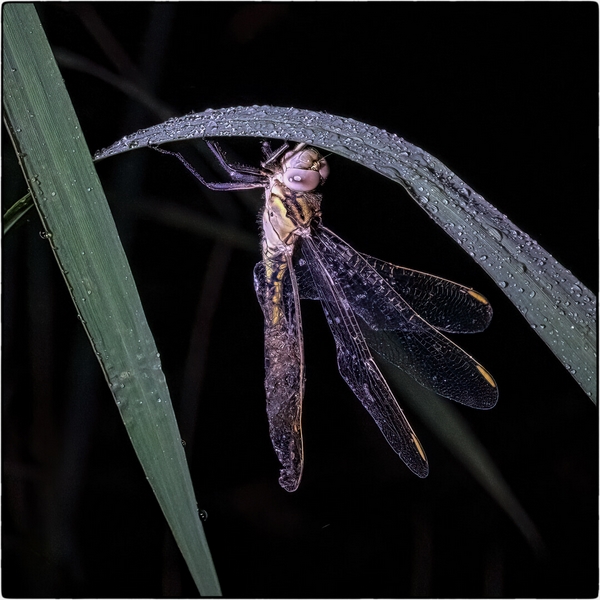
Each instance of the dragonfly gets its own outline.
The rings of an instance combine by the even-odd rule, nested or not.
[[[281,465],[279,483],[288,492],[296,491],[300,483],[304,464],[304,454],[301,417],[306,377],[300,299],[320,300],[335,342],[338,368],[342,377],[376,423],[388,443],[412,472],[421,477],[428,476],[429,468],[424,449],[375,361],[374,354],[397,366],[424,387],[442,396],[473,408],[490,409],[497,403],[498,389],[492,376],[484,367],[443,334],[483,332],[492,319],[492,308],[484,296],[470,288],[436,276],[394,265],[358,252],[322,224],[320,189],[328,178],[330,170],[327,160],[317,149],[304,143],[284,144],[273,152],[268,142],[263,143],[264,158],[259,167],[230,164],[218,144],[209,140],[207,145],[230,178],[228,182],[207,182],[180,153],[156,147],[159,152],[176,156],[203,185],[212,190],[227,191],[264,188],[264,204],[260,218],[262,233],[262,259],[254,268],[254,288],[264,316],[265,386],[267,411],[271,441]]]

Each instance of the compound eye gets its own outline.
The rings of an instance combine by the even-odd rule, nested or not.
[[[286,186],[293,191],[304,192],[312,191],[317,188],[320,182],[321,178],[320,174],[316,171],[302,169],[290,168],[285,171],[284,178]]]

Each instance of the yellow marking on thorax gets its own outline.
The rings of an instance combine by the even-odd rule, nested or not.
[[[288,215],[289,209],[284,203],[282,199],[276,196],[272,196],[272,200],[270,208],[277,220],[276,223],[278,226],[276,230],[279,236],[282,241],[288,238],[290,233],[292,233],[298,227]]]
[[[288,214],[292,212],[289,206],[274,185],[270,193],[267,197],[267,201],[263,213],[263,228],[264,240],[267,246],[266,253],[272,256],[276,256],[284,250],[286,246],[292,245],[294,240],[292,235],[298,226]]]
[[[485,368],[478,364],[476,365],[477,369],[490,385],[494,388],[496,388],[496,384],[495,381],[492,376]]]
[[[473,290],[469,290],[468,293],[477,300],[484,304],[489,304],[488,300],[482,295],[477,292]]]

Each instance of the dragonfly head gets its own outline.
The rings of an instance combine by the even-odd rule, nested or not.
[[[298,144],[298,146],[285,154],[281,162],[283,173],[283,183],[290,189],[297,192],[309,192],[314,190],[320,185],[324,183],[329,174],[329,167],[326,161],[315,148],[307,147],[303,144]]]

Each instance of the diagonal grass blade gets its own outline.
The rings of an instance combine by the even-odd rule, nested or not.
[[[220,588],[198,512],[184,452],[156,346],[144,315],[136,287],[111,214],[71,103],[33,4],[12,3],[3,6],[3,74],[5,119],[48,240],[75,304],[78,316],[88,335],[142,466],[202,595],[220,595]]]

